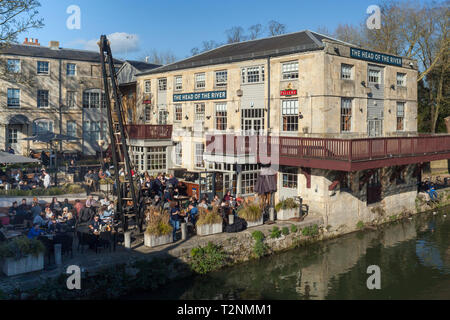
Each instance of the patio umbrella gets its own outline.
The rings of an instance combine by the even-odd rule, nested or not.
[[[39,160],[26,157],[20,155],[12,154],[5,152],[1,152],[0,150],[0,163],[12,164],[23,163],[36,163],[40,162]]]
[[[66,141],[79,140],[81,139],[77,137],[60,134],[56,134],[52,132],[47,132],[43,133],[39,133],[34,135],[27,138],[23,138],[22,140],[27,141],[41,142],[45,143],[49,143],[53,141]]]
[[[275,192],[277,191],[277,183],[276,176],[277,172],[268,166],[267,168],[263,167],[260,172],[257,179],[255,186],[254,191],[259,194],[265,194]]]

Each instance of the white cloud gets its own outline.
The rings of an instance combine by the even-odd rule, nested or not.
[[[135,34],[130,34],[123,32],[118,32],[107,35],[107,37],[111,44],[111,49],[113,54],[126,54],[139,51],[140,49],[139,36]],[[76,42],[80,44],[87,50],[99,51],[97,43],[100,39],[95,39],[91,40],[80,40]]]

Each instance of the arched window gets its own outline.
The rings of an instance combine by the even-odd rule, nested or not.
[[[33,122],[33,134],[42,134],[44,133],[51,132],[53,133],[54,124],[53,120],[45,119],[38,119]]]
[[[90,90],[85,90],[83,93],[83,108],[90,109],[97,109],[101,107],[104,108],[106,107],[106,97],[104,92],[100,89],[88,89]]]

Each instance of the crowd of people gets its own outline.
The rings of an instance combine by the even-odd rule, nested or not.
[[[17,189],[26,191],[42,187],[48,189],[51,185],[51,178],[48,172],[44,169],[38,172],[27,174],[19,169],[10,169],[5,172],[0,167],[0,186],[10,185],[12,189]]]

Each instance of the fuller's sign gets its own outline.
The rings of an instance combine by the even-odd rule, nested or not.
[[[280,91],[280,95],[283,96],[288,96],[297,95],[297,90],[295,89],[286,89],[288,90],[284,90]]]
[[[207,92],[186,93],[182,94],[174,94],[173,96],[173,100],[174,102],[183,101],[192,101],[207,100],[226,99],[227,97],[227,92],[225,91],[211,91]]]
[[[402,58],[390,55],[379,53],[374,52],[361,49],[354,48],[350,48],[350,56],[353,58],[364,60],[372,62],[380,63],[398,66],[402,67]]]

